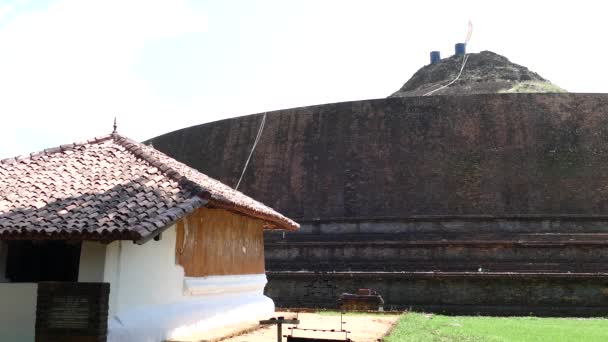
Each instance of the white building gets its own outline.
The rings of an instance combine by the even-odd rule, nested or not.
[[[266,280],[264,272],[263,229],[298,229],[296,223],[258,202],[151,148],[117,135],[113,134],[83,143],[65,145],[28,156],[0,161],[0,341],[34,341],[38,283],[46,281],[110,283],[107,332],[108,341],[161,341],[169,339],[184,341],[202,339],[207,331],[223,326],[272,316],[274,309],[273,301],[262,294]]]

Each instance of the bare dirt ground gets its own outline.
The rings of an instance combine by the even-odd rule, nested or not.
[[[400,315],[356,314],[347,314],[343,316],[344,323],[343,328],[351,333],[347,335],[352,341],[359,342],[366,342],[377,341],[382,338],[398,319]],[[306,329],[340,330],[340,314],[334,314],[304,313],[299,313],[298,318],[301,321],[297,328]],[[277,328],[274,326],[266,326],[251,332],[227,339],[222,340],[222,342],[270,342],[277,341]],[[342,332],[325,332],[305,330],[294,330],[293,335],[299,337],[312,337],[332,339],[345,339],[345,334]],[[276,312],[274,317],[283,316],[286,318],[295,318],[297,314],[288,312]],[[292,333],[289,327],[296,327],[293,325],[283,325],[283,335],[288,335]],[[285,337],[282,341],[286,341]]]

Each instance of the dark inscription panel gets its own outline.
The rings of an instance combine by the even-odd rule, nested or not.
[[[36,316],[36,342],[52,342],[56,341],[69,342],[102,342],[107,340],[107,333],[108,304],[110,284],[106,283],[96,283],[40,282],[38,288],[38,292]]]
[[[48,313],[48,328],[53,329],[87,329],[89,326],[89,317],[91,316],[91,312],[88,299],[89,298],[71,295],[61,296],[62,295],[52,298],[50,307]]]

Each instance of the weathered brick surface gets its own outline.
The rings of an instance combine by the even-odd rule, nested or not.
[[[608,215],[607,187],[608,178],[608,94],[489,94],[469,96],[442,96],[418,98],[394,98],[340,103],[282,110],[269,113],[262,136],[239,189],[293,218],[302,219],[356,217],[404,217],[416,215],[543,215],[551,214]],[[157,149],[231,186],[236,183],[258,130],[261,115],[252,115],[191,127],[151,139]]]

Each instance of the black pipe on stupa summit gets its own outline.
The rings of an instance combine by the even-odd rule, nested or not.
[[[267,233],[265,244],[268,283],[266,292],[279,307],[335,307],[339,294],[371,287],[383,295],[386,309],[416,309],[448,313],[526,314],[595,316],[608,313],[608,94],[569,94],[532,72],[490,51],[471,55],[459,81],[429,97],[418,96],[450,81],[461,66],[457,55],[422,68],[400,90],[388,98],[287,109],[268,113],[263,132],[239,190],[301,223],[301,230],[293,233]],[[151,139],[155,148],[227,184],[236,184],[259,128],[261,113],[186,128]]]

